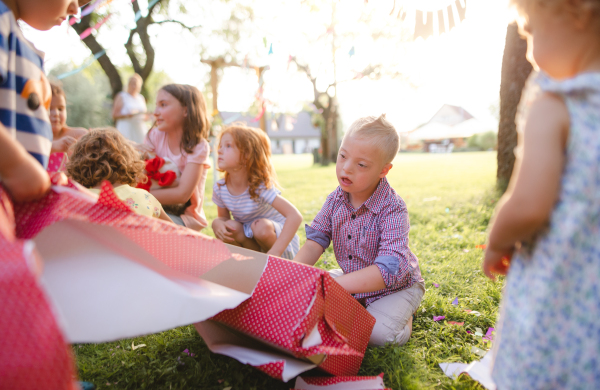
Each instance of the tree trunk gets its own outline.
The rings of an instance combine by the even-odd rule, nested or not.
[[[326,122],[327,123],[328,145],[328,154],[331,162],[335,162],[337,159],[338,147],[337,124],[338,120],[337,105],[337,100],[335,97],[331,98],[330,96],[329,100],[330,112]]]
[[[109,54],[105,54],[98,58],[98,61],[104,72],[108,78],[110,83],[113,98],[120,92],[123,90],[123,84],[118,70],[107,55]],[[83,39],[83,43],[90,49],[93,54],[98,53],[104,49],[98,42],[94,36],[91,34]],[[73,29],[80,35],[88,28],[91,27],[91,13],[82,18],[80,22],[73,25]]]
[[[498,136],[498,150],[497,159],[498,163],[497,174],[497,185],[504,190],[509,182],[513,169],[515,160],[514,151],[517,144],[517,136],[515,119],[523,88],[532,68],[531,64],[526,60],[527,42],[519,36],[517,24],[510,24],[507,29],[506,42],[503,56],[500,91],[500,116]]]

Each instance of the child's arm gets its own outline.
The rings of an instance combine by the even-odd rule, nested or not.
[[[508,262],[502,258],[510,257],[517,243],[531,238],[548,220],[559,194],[561,177],[565,161],[564,152],[568,136],[569,120],[568,111],[563,101],[555,95],[544,94],[531,105],[523,134],[520,134],[523,148],[522,158],[518,155],[509,187],[499,204],[491,229],[483,267],[487,276],[494,279],[493,273],[507,274]]]
[[[66,135],[68,136],[63,136],[63,137],[52,142],[51,151],[51,153],[55,153],[66,152],[71,146],[77,142],[77,139],[71,136]]]
[[[281,196],[277,195],[272,204],[273,207],[286,218],[286,220],[279,236],[271,248],[267,253],[268,254],[276,256],[281,256],[295,235],[302,221],[302,216],[295,206]]]
[[[384,289],[387,287],[379,269],[377,265],[372,265],[357,271],[345,274],[335,279],[342,287],[351,294],[364,293],[376,291]]]
[[[180,177],[178,186],[153,190],[150,193],[155,196],[161,204],[171,205],[172,204],[182,204],[187,202],[191,197],[199,182],[204,169],[205,169],[203,165],[188,162],[185,167],[185,169]]]
[[[2,183],[16,201],[29,201],[41,198],[50,189],[50,180],[48,174],[38,162],[24,149],[20,143],[11,137],[4,126],[0,123],[0,178]]]
[[[211,225],[217,239],[227,243],[235,243],[231,232],[227,227],[227,221],[231,221],[230,211],[226,208],[217,206],[218,212],[218,217],[214,220]]]
[[[309,239],[307,239],[304,245],[300,249],[296,256],[294,257],[293,261],[312,266],[316,263],[324,251],[322,246],[316,242]]]

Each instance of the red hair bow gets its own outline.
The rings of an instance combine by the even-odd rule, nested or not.
[[[171,185],[175,181],[177,177],[176,173],[170,170],[163,172],[158,171],[163,167],[165,162],[163,158],[157,156],[153,158],[145,161],[145,168],[148,179],[146,183],[138,183],[136,187],[144,189],[150,191],[152,180],[156,180],[159,186],[163,187]]]

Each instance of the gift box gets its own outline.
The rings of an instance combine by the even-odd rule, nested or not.
[[[234,254],[234,258],[221,263],[201,277],[206,280],[236,289],[246,280],[248,287],[254,285],[254,277],[260,276],[250,298],[233,309],[225,310],[207,321],[196,325],[198,331],[212,351],[233,357],[244,363],[252,365],[274,377],[286,381],[309,369],[316,367],[330,374],[350,376],[358,372],[376,319],[332,278],[327,271],[271,256],[234,247],[228,247]],[[265,269],[259,275],[255,271]]]

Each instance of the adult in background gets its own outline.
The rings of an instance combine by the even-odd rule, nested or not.
[[[143,143],[145,137],[148,130],[145,123],[146,117],[146,102],[144,98],[140,93],[143,81],[140,75],[134,74],[129,78],[127,90],[118,94],[115,99],[113,109],[112,116],[115,121],[115,126],[124,137],[139,144]]]

